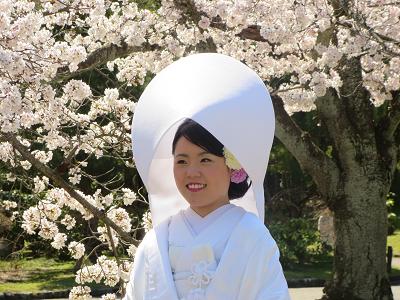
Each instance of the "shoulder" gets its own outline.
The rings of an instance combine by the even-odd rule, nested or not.
[[[246,212],[243,216],[240,223],[239,224],[242,230],[248,231],[254,234],[258,234],[262,235],[266,233],[268,231],[264,224],[263,224],[257,216],[252,213],[248,212]]]
[[[168,234],[168,229],[169,225],[171,222],[172,217],[168,217],[167,219],[163,220],[163,221],[152,228],[147,232],[141,242],[140,246],[145,247],[151,246],[153,244],[157,241],[157,235],[159,239],[159,237]]]
[[[246,212],[243,216],[237,227],[241,234],[258,243],[262,243],[271,245],[275,244],[275,242],[267,228],[255,214],[248,212]]]

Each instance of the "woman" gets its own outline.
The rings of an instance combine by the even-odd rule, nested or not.
[[[279,261],[279,253],[276,244],[263,224],[264,212],[263,183],[274,131],[274,113],[269,95],[261,79],[245,65],[229,57],[218,54],[197,54],[180,60],[170,65],[156,76],[143,93],[136,109],[133,124],[133,140],[136,165],[148,191],[154,229],[148,232],[138,249],[130,282],[127,287],[126,299],[169,299],[173,300],[210,299],[264,299],[289,299],[287,286]]]

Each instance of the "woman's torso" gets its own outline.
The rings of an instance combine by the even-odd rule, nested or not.
[[[190,208],[181,212],[172,218],[169,227],[169,257],[175,285],[179,299],[183,300],[200,299],[204,298],[206,290],[212,280],[233,229],[245,212],[243,209],[232,204],[227,204],[203,218],[194,213]]]

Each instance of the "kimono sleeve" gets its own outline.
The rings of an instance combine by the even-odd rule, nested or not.
[[[271,300],[290,300],[288,288],[279,259],[279,250],[275,242],[267,230],[267,235],[260,239],[252,253],[248,253],[248,263],[245,270],[242,281],[238,299]]]
[[[127,300],[143,300],[145,291],[145,247],[143,241],[139,246],[136,252],[133,267],[128,284],[127,284],[125,297],[122,299]]]

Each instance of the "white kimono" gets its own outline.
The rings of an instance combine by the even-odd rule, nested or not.
[[[137,250],[134,266],[124,299],[129,300],[206,300],[229,300],[233,299],[244,300],[285,300],[290,299],[287,286],[279,260],[279,252],[275,242],[264,225],[256,216],[239,207],[233,206],[196,236],[185,221],[182,211],[161,223],[152,230],[148,232]]]

